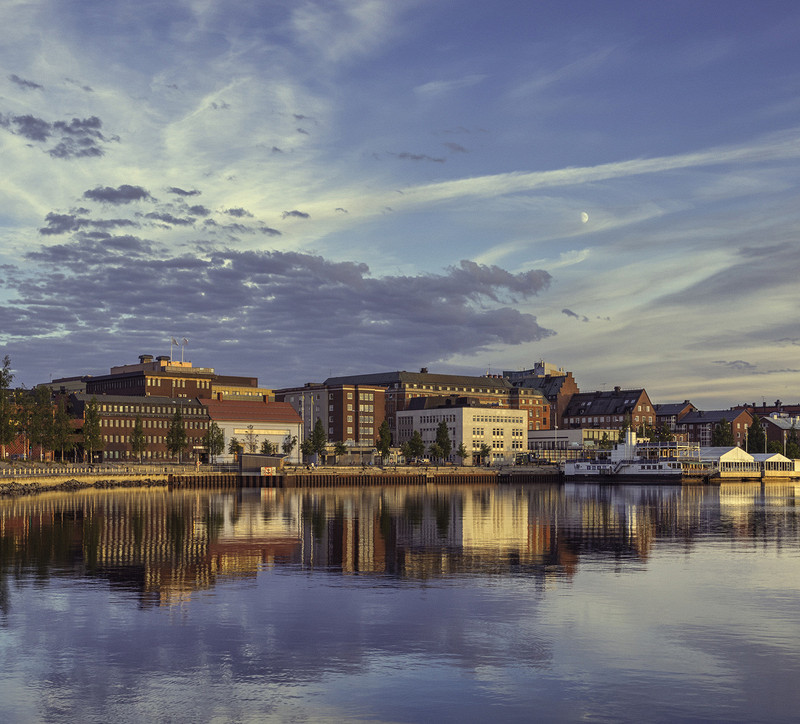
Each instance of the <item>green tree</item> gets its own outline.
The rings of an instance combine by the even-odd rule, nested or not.
[[[660,442],[669,442],[674,441],[674,434],[670,429],[668,424],[665,421],[658,430],[656,434],[655,439]]]
[[[798,442],[798,438],[797,431],[793,423],[789,431],[786,443],[786,457],[793,459],[800,459],[800,445]]]
[[[334,454],[338,465],[339,458],[344,455],[348,453],[348,448],[346,444],[342,441],[337,441],[334,445]]]
[[[452,450],[452,442],[450,438],[447,423],[444,419],[438,424],[435,441],[441,451],[441,459],[446,460],[448,459]]]
[[[143,422],[141,416],[137,414],[135,418],[130,440],[131,451],[141,464],[142,460],[142,457],[146,447],[146,435],[145,437]]]
[[[766,449],[766,435],[761,423],[760,419],[757,414],[754,414],[752,423],[747,431],[746,446],[746,450],[751,453],[763,453]]]
[[[633,429],[632,424],[632,419],[630,413],[626,413],[623,418],[623,421],[620,427],[620,439],[624,441],[624,436],[626,432]]]
[[[322,422],[319,417],[316,422],[310,440],[311,438],[312,453],[316,453],[321,464],[322,460],[327,448],[327,436]]]
[[[780,441],[774,440],[776,441],[770,441],[767,446],[767,452],[774,454],[783,454],[784,452],[783,446]]]
[[[96,397],[92,397],[90,401],[84,406],[83,439],[84,450],[88,450],[89,456],[89,462],[93,462],[93,456],[95,451],[99,451],[103,449],[104,445],[101,433],[101,423],[99,409],[99,405]]]
[[[425,451],[425,445],[423,440],[419,431],[415,430],[412,435],[412,436],[408,442],[408,447],[410,454],[410,459],[418,458],[422,457]]]
[[[72,440],[73,430],[68,412],[67,413],[66,402],[63,397],[58,402],[56,411],[53,422],[53,431],[52,442],[53,450],[60,450],[60,458],[63,463],[65,454],[65,449],[69,447]]]
[[[391,446],[391,435],[388,421],[384,419],[379,428],[378,433],[378,439],[376,445],[376,447],[381,458],[382,462],[388,457]]]
[[[230,439],[228,447],[228,454],[233,455],[235,459],[238,459],[241,454],[244,450],[243,446],[236,437]]]
[[[11,444],[16,437],[15,411],[14,396],[11,390],[14,375],[11,371],[11,363],[9,355],[5,355],[0,368],[0,458],[6,458],[6,446]]]
[[[726,418],[723,417],[714,427],[712,434],[711,446],[716,447],[732,447],[734,444],[733,432],[729,423]]]
[[[265,455],[276,455],[278,450],[278,445],[268,440],[264,440],[261,444],[260,450],[260,454]]]
[[[33,390],[30,409],[29,430],[29,435],[32,446],[39,447],[39,458],[41,462],[44,458],[44,451],[52,449],[54,411],[52,401],[52,394],[50,388],[44,385],[40,385]]]
[[[314,448],[313,443],[311,438],[306,438],[300,445],[300,449],[301,453],[304,457],[308,457],[314,454]]]
[[[478,456],[482,464],[484,464],[488,461],[490,454],[491,456],[492,448],[488,444],[482,443],[479,448],[478,452]]]
[[[222,454],[225,448],[225,439],[223,430],[213,420],[209,425],[206,434],[206,444],[211,462],[213,463],[218,455]]]
[[[282,444],[282,450],[285,456],[290,457],[294,449],[297,444],[297,437],[288,433]]]
[[[604,432],[601,439],[598,444],[598,448],[602,450],[610,450],[613,446],[612,442],[609,438],[608,434]]]
[[[465,463],[465,460],[471,456],[463,441],[458,445],[455,451],[456,455],[460,458],[462,467]]]
[[[177,408],[170,423],[166,437],[166,443],[167,449],[170,455],[178,458],[179,463],[181,460],[181,455],[188,443],[188,439],[182,414],[180,408]]]
[[[431,459],[435,461],[440,461],[443,457],[443,451],[441,447],[437,442],[433,442],[428,448],[428,454]]]

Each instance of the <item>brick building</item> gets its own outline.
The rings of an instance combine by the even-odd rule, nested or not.
[[[573,394],[564,412],[563,425],[567,428],[620,427],[628,418],[634,429],[647,425],[654,426],[656,419],[655,409],[644,389],[623,390],[618,386],[611,391],[601,391]]]

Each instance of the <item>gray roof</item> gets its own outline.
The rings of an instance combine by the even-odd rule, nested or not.
[[[643,393],[646,394],[643,388],[629,390],[618,390],[577,393],[573,395],[564,413],[565,417],[581,415],[618,415],[630,412]]]
[[[680,424],[692,424],[719,423],[723,418],[728,422],[733,421],[743,413],[750,414],[745,410],[741,409],[729,410],[712,410],[710,411],[696,410],[689,413],[680,420]]]
[[[656,411],[656,416],[663,416],[678,415],[685,409],[688,407],[694,407],[691,402],[686,401],[682,403],[674,403],[656,404],[653,406]]]
[[[438,385],[466,387],[478,387],[506,391],[514,388],[509,380],[501,377],[469,376],[461,375],[437,374],[421,372],[393,371],[389,372],[335,377],[331,377],[325,380],[325,385],[354,384],[366,384],[382,386],[389,386],[399,383],[407,385],[416,384]]]

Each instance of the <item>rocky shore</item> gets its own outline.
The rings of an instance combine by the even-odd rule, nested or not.
[[[58,483],[45,483],[34,481],[21,483],[16,481],[5,483],[0,483],[0,498],[33,495],[48,492],[71,492],[89,489],[106,489],[152,487],[167,487],[167,478],[147,478],[111,479],[104,479],[92,481],[82,481],[74,478]]]

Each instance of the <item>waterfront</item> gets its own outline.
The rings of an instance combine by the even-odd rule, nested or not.
[[[796,505],[800,486],[726,483],[718,487],[550,485],[235,491],[89,491],[0,500],[0,713],[2,721],[446,721],[794,721],[800,700],[795,683],[800,673],[800,523]]]

